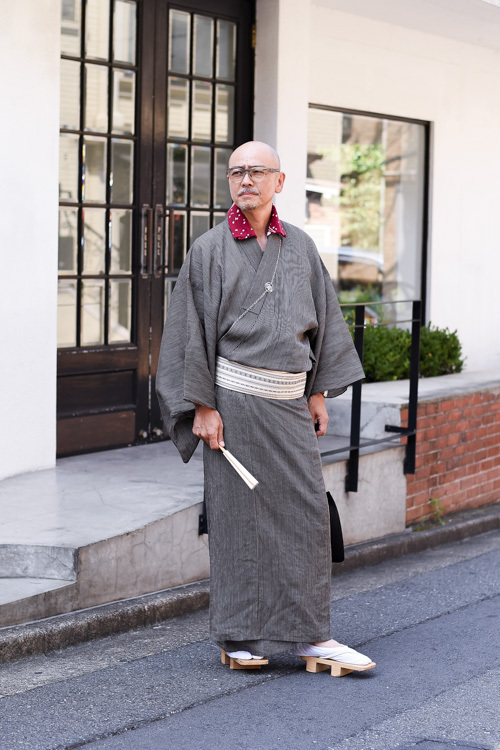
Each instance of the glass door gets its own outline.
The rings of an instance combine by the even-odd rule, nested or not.
[[[63,455],[163,438],[161,419],[154,391],[154,377],[168,299],[190,242],[224,218],[229,202],[224,169],[233,146],[252,137],[252,32],[253,4],[245,0],[171,4],[163,0],[62,0],[61,112],[58,335],[58,455]]]

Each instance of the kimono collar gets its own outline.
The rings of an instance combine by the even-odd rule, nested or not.
[[[231,232],[234,239],[239,240],[257,236],[252,227],[244,215],[234,203],[228,212],[227,217]],[[278,216],[276,207],[273,204],[270,222],[267,231],[268,236],[274,233],[286,237],[286,233]]]

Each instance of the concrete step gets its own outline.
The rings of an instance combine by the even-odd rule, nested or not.
[[[3,611],[7,612],[14,601],[17,604],[25,600],[31,600],[50,591],[54,591],[64,587],[68,587],[68,580],[49,579],[29,577],[23,578],[14,578],[2,577],[0,580],[0,623],[3,618]]]
[[[77,575],[77,550],[69,547],[27,544],[0,544],[0,577],[23,578],[59,579],[66,581],[76,581]]]
[[[207,537],[198,535],[198,522],[203,494],[203,476],[201,451],[197,452],[188,466],[183,463],[172,444],[166,442],[63,459],[52,469],[12,477],[0,482],[0,628],[139,595],[207,578],[209,574]]]

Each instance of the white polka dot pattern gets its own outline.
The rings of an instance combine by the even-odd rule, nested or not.
[[[239,240],[257,236],[249,222],[242,212],[241,212],[234,203],[227,214],[228,221],[233,238]],[[278,216],[276,207],[273,205],[270,221],[267,232],[268,237],[273,233],[286,237],[286,233]]]

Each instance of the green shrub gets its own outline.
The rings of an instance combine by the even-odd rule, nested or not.
[[[396,327],[390,328],[386,326],[368,326],[365,330],[363,365],[368,382],[373,382],[404,379],[409,377],[409,372],[411,337],[408,331]]]
[[[395,327],[368,325],[365,331],[363,364],[367,382],[374,382],[405,379],[409,377],[410,367],[411,335],[409,331]],[[420,375],[426,377],[461,372],[464,363],[460,344],[456,331],[451,332],[447,329],[440,329],[429,325],[421,329]]]
[[[440,329],[431,325],[422,328],[421,335],[420,366],[420,372],[421,376],[426,377],[462,372],[464,362],[461,345],[456,331],[451,332],[447,329]]]

